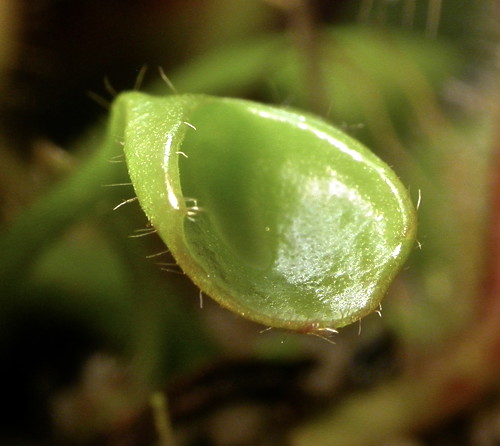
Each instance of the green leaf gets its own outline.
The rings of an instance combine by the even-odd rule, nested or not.
[[[237,99],[226,99],[200,95],[153,97],[134,92],[121,95],[114,106],[125,114],[125,153],[130,175],[140,202],[147,216],[186,274],[207,294],[224,306],[248,318],[266,325],[309,333],[332,329],[354,322],[377,308],[388,287],[412,248],[416,229],[415,212],[407,192],[391,169],[359,143],[322,120],[306,114]]]

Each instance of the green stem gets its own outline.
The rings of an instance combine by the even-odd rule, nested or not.
[[[27,209],[5,229],[0,239],[0,289],[6,289],[13,288],[29,271],[41,251],[70,225],[77,221],[92,210],[98,209],[105,194],[103,186],[118,181],[120,174],[127,172],[122,164],[111,163],[110,160],[120,154],[122,148],[119,141],[123,134],[124,124],[120,114],[115,108],[112,113],[106,137],[100,149],[95,152],[82,166],[79,170],[56,186]],[[94,137],[86,145],[93,145]],[[106,204],[107,211],[110,205]]]
[[[164,394],[160,392],[155,392],[151,398],[151,405],[153,409],[153,414],[157,432],[161,444],[168,446],[175,446],[176,443],[170,419],[167,400]]]
[[[304,88],[307,92],[307,108],[311,111],[321,115],[325,115],[331,106],[324,80],[322,72],[322,58],[320,52],[321,47],[320,34],[317,29],[315,13],[312,3],[308,0],[300,0],[296,5],[289,7],[290,30],[295,41],[295,45],[302,63],[302,76]]]

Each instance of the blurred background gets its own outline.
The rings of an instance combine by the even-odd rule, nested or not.
[[[328,445],[345,446],[385,445],[392,446],[499,445],[500,441],[500,173],[496,157],[499,147],[498,22],[499,4],[494,0],[162,0],[129,1],[107,0],[0,0],[0,393],[3,410],[0,419],[0,445],[81,445],[144,446],[170,443],[170,424],[178,446]],[[102,160],[102,169],[88,172],[80,187],[92,197],[85,206],[67,202],[64,195],[49,195],[99,149],[109,105],[119,92],[134,88],[158,94],[205,93],[239,97],[314,111],[366,144],[397,171],[419,208],[419,243],[385,299],[382,311],[342,330],[331,342],[317,337],[270,330],[232,315],[204,297],[173,263],[135,202],[112,211],[113,207],[134,195],[130,187],[102,187],[128,175],[120,158]]]

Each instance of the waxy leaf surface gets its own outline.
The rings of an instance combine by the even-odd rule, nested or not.
[[[319,332],[352,323],[376,309],[413,245],[416,225],[414,208],[405,189],[391,169],[361,144],[324,121],[306,114],[242,100],[196,95],[153,97],[134,92],[123,94],[116,103],[126,124],[125,152],[130,175],[140,202],[147,216],[183,270],[203,291],[224,306],[262,324],[305,332]]]

